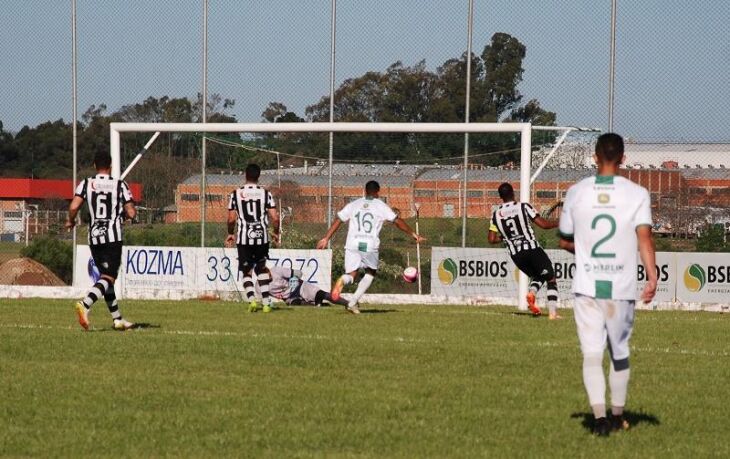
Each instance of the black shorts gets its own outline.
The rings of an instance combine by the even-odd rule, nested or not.
[[[541,248],[523,250],[510,257],[518,268],[532,279],[543,281],[547,281],[555,277],[553,265],[545,251]]]
[[[122,241],[118,242],[115,242],[97,245],[91,245],[90,250],[95,264],[102,275],[110,276],[115,279],[117,278],[121,262],[122,254]]]
[[[269,256],[269,243],[261,245],[237,245],[238,257],[238,263],[239,271],[246,272],[258,265],[265,263]]]

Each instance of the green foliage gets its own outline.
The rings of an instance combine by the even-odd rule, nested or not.
[[[99,457],[114,452],[126,457],[324,457],[391,458],[636,457],[657,458],[730,456],[725,419],[730,390],[727,380],[727,333],[729,316],[712,313],[667,311],[638,311],[632,343],[632,373],[626,410],[632,429],[603,439],[592,437],[586,427],[591,412],[581,378],[581,356],[570,309],[562,312],[565,320],[552,322],[518,313],[514,308],[434,305],[363,305],[360,316],[349,315],[340,307],[289,307],[269,313],[248,314],[239,302],[122,300],[124,317],[150,326],[120,334],[112,331],[108,313],[103,305],[91,309],[91,332],[82,332],[75,322],[69,300],[0,299],[0,413],[0,454],[4,457]]]
[[[23,247],[20,251],[21,256],[30,258],[44,265],[66,283],[70,284],[72,280],[73,270],[73,250],[72,245],[68,242],[51,237],[35,237],[28,247]]]
[[[699,252],[730,252],[730,244],[728,244],[728,238],[724,233],[724,226],[720,224],[714,225],[707,225],[696,240],[695,249]]]

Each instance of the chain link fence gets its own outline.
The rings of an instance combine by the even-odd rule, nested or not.
[[[69,233],[55,230],[58,216],[72,192],[72,19],[77,32],[78,179],[90,175],[94,151],[108,148],[110,121],[202,122],[203,93],[207,94],[208,122],[288,122],[329,120],[330,69],[334,69],[334,121],[463,122],[465,117],[468,2],[405,1],[263,2],[255,4],[210,0],[54,3],[10,0],[0,21],[0,32],[6,52],[0,74],[8,90],[0,93],[0,172],[1,178],[66,181],[67,194],[55,197],[2,184],[1,252],[6,260],[40,235],[66,241]],[[626,175],[650,189],[660,243],[671,249],[693,250],[696,239],[709,231],[726,234],[729,202],[730,121],[724,106],[730,96],[729,3],[716,1],[699,8],[681,1],[619,3],[616,14],[615,98],[609,102],[611,31],[611,2],[593,3],[570,0],[556,4],[525,2],[477,2],[474,7],[469,121],[530,121],[535,124],[588,126],[606,130],[610,124],[627,139]],[[330,143],[327,135],[210,136],[206,142],[206,164],[202,164],[202,135],[163,134],[127,180],[142,185],[139,221],[128,230],[130,243],[172,242],[199,246],[201,205],[208,201],[206,246],[221,243],[227,196],[248,161],[256,161],[267,170],[263,179],[280,200],[286,245],[305,247],[322,234],[327,221]],[[422,205],[420,216],[431,244],[460,245],[464,209],[468,217],[466,245],[485,245],[486,218],[497,203],[496,186],[504,180],[519,185],[518,139],[471,136],[464,191],[464,136],[368,136],[334,135],[332,204],[334,212],[360,193],[367,179],[379,180],[388,202],[413,224],[415,202]],[[531,198],[539,210],[549,211],[571,183],[592,171],[589,140],[570,138],[535,180]],[[127,133],[122,138],[122,165],[128,164],[150,137]],[[536,161],[556,138],[535,134],[533,143]],[[393,266],[413,264],[413,247],[390,256]],[[174,235],[156,236],[144,231],[166,224],[180,228]],[[399,247],[407,243],[389,229],[384,232],[385,246]],[[331,48],[333,4],[336,8],[335,54]],[[199,192],[203,165],[208,176],[206,192]],[[205,59],[208,88],[203,89]]]

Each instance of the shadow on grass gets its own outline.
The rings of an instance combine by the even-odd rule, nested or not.
[[[364,314],[375,314],[388,313],[397,312],[397,310],[393,309],[360,309],[361,313]]]
[[[161,328],[161,325],[142,322],[140,323],[134,323],[130,330],[143,329],[157,329]],[[92,327],[86,332],[89,333],[110,332],[114,332],[119,333],[127,330],[117,330],[110,326],[108,327],[100,328]]]
[[[538,319],[542,317],[548,317],[544,314],[540,315],[533,315],[531,312],[527,311],[511,311],[505,313],[517,316],[521,316],[525,317]]]
[[[624,419],[629,423],[630,429],[641,424],[646,424],[654,426],[662,425],[660,421],[655,415],[643,412],[636,412],[628,410],[623,413]],[[570,414],[571,419],[581,419],[581,426],[589,432],[592,432],[594,424],[594,418],[593,413],[579,412]]]

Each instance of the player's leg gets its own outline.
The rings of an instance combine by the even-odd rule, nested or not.
[[[535,278],[542,282],[547,282],[547,304],[549,311],[549,318],[552,320],[559,318],[557,313],[558,291],[557,280],[554,271],[553,264],[547,254],[541,247],[532,251],[533,253],[531,257],[532,266],[532,270],[535,274]]]
[[[595,298],[576,294],[574,302],[574,313],[583,359],[583,380],[588,399],[596,421],[594,432],[600,435],[607,435],[610,427],[606,415],[606,404],[605,400],[606,384],[602,363],[607,337],[603,308]]]
[[[345,249],[344,264],[345,274],[341,275],[333,285],[330,296],[336,301],[341,298],[341,293],[344,287],[354,282],[358,270],[361,264],[361,253],[353,250]]]
[[[269,286],[272,279],[270,270],[266,266],[266,262],[268,258],[268,244],[256,247],[256,263],[254,269],[262,298],[263,312],[270,312],[272,307],[272,302],[269,291]]]
[[[365,269],[365,273],[358,283],[357,289],[348,302],[348,309],[351,310],[358,307],[359,300],[364,295],[371,285],[376,275],[379,262],[379,256],[378,252],[361,252],[362,267]]]
[[[106,244],[102,245],[90,246],[90,251],[95,264],[102,274],[82,300],[76,302],[75,307],[79,324],[87,331],[90,325],[88,315],[92,306],[98,299],[103,297],[110,285],[109,276],[103,274],[108,271],[109,264]]]
[[[253,280],[253,268],[254,264],[252,260],[252,252],[250,246],[241,245],[237,245],[238,257],[238,268],[242,276],[242,284],[245,296],[249,306],[249,312],[256,312],[258,308],[258,303],[255,297],[255,288]]]
[[[526,298],[528,304],[528,308],[535,317],[541,315],[541,311],[536,304],[536,296],[542,284],[537,275],[534,271],[532,262],[529,251],[525,250],[511,256],[512,259],[518,269],[531,278],[531,281]]]
[[[133,328],[134,324],[124,319],[121,313],[115,291],[115,280],[118,276],[119,269],[121,264],[122,250],[122,243],[118,242],[107,244],[104,255],[105,259],[104,268],[105,269],[101,270],[102,276],[108,280],[109,286],[106,290],[103,296],[112,318],[114,329],[124,331]]]
[[[630,301],[612,300],[613,315],[607,315],[606,324],[609,354],[611,359],[611,364],[609,372],[609,385],[611,396],[612,426],[614,430],[626,430],[629,426],[623,417],[623,413],[626,401],[630,376],[629,355],[629,342],[633,329],[635,301]]]

